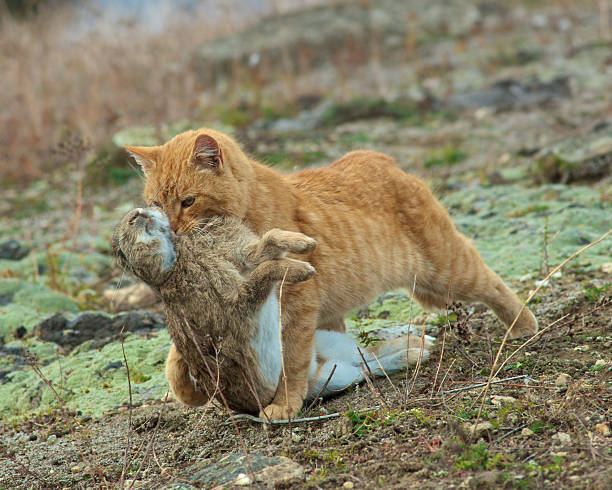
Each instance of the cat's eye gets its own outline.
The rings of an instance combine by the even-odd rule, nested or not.
[[[162,206],[159,202],[155,201],[154,200],[151,204],[152,207],[157,207],[162,208]]]
[[[195,198],[192,196],[190,197],[188,197],[181,202],[182,207],[190,207],[195,202]]]

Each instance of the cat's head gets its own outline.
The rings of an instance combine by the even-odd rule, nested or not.
[[[145,175],[144,198],[148,205],[161,207],[168,216],[171,229],[178,233],[183,233],[199,226],[203,219],[216,215],[228,215],[244,218],[248,203],[248,183],[252,176],[252,170],[245,155],[234,140],[225,134],[214,130],[204,128],[197,131],[188,131],[180,134],[161,146],[145,147],[125,146],[143,170]]]
[[[113,252],[121,266],[131,271],[145,282],[153,286],[161,285],[168,277],[177,258],[172,240],[172,234],[167,217],[159,208],[150,208],[135,208],[124,216],[114,231],[111,242]]]

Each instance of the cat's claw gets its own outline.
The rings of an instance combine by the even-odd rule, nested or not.
[[[259,412],[259,417],[265,421],[274,420],[287,420],[294,417],[298,410],[299,409],[293,409],[289,404],[289,408],[286,404],[283,405],[272,403]]]

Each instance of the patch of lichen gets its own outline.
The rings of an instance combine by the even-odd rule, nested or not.
[[[587,244],[597,239],[609,229],[612,203],[602,200],[598,191],[586,187],[558,185],[548,185],[533,189],[527,189],[516,186],[477,186],[446,195],[443,201],[449,208],[456,224],[461,231],[471,238],[487,263],[505,279],[519,278],[527,274],[537,275],[543,268],[545,247],[548,263],[554,266]],[[582,254],[573,263],[585,270],[591,270],[610,260],[610,242],[606,241]]]
[[[127,403],[129,399],[127,375],[123,360],[122,346],[120,342],[114,342],[106,345],[99,350],[86,349],[85,344],[66,357],[58,355],[49,363],[40,367],[44,376],[53,386],[62,399],[62,403],[71,409],[100,416],[104,412]],[[132,376],[132,402],[138,404],[147,399],[161,399],[168,389],[163,370],[164,361],[170,345],[170,338],[165,330],[144,338],[134,335],[127,335],[124,343],[125,353]],[[60,403],[45,381],[30,368],[17,370],[7,375],[8,381],[0,386],[0,415],[5,416],[24,415],[51,407],[56,407]]]

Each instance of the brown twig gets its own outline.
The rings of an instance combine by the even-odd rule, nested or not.
[[[59,405],[60,413],[66,424],[73,440],[73,444],[78,450],[82,460],[89,468],[91,472],[97,476],[104,484],[108,484],[105,475],[99,467],[99,465],[95,465],[88,459],[80,446],[76,444],[77,438],[72,422],[76,421],[75,420],[74,416],[71,416],[72,420],[68,420],[69,416],[64,400],[58,393],[52,383],[44,374],[40,368],[37,358],[34,356],[30,356],[27,361],[36,374],[51,390]]]
[[[374,352],[370,352],[370,353],[374,358],[383,374],[392,387],[396,393],[400,394],[399,390],[392,381],[385,370],[380,361]]]
[[[449,390],[445,390],[441,392],[444,394],[449,394],[462,391],[465,391],[485,386],[487,385],[487,382],[482,382],[459,388]],[[521,379],[529,379],[529,375],[520,375],[490,382],[489,384],[497,384],[505,382],[510,381]]]
[[[423,356],[425,341],[425,326],[423,325],[422,327],[420,345],[420,350],[419,355],[412,378],[412,382],[408,394],[412,393],[414,389],[418,375],[421,365]],[[410,339],[410,336],[407,338]]]
[[[309,405],[305,411],[306,414],[314,405],[330,382],[335,372],[337,366],[335,363],[326,381],[322,387],[314,398],[310,405]]]
[[[439,395],[441,391],[445,381],[449,373],[457,359],[455,358],[454,358],[445,373],[439,386],[437,393]]]
[[[30,462],[26,455],[24,455],[29,466],[24,465],[17,457],[14,452],[8,450],[1,445],[0,446],[0,453],[20,467],[22,475],[28,475],[34,478],[42,483],[44,487],[52,488],[52,484],[42,476],[36,472],[30,469]]]
[[[278,299],[279,307],[279,340],[281,359],[281,368],[282,378],[284,385],[286,404],[287,411],[288,415],[288,419],[291,420],[291,416],[289,402],[289,395],[287,381],[287,377],[285,369],[284,350],[284,346],[282,332],[283,334],[282,313],[282,296],[283,288],[288,270],[288,267],[285,271],[284,275],[279,287],[279,301]]]
[[[406,350],[407,348],[407,359],[409,359],[410,341],[410,337],[411,333],[413,313],[412,309],[414,301],[414,296],[416,288],[416,281],[417,277],[416,274],[414,275],[412,292],[410,298],[409,320],[408,335],[408,340]],[[406,408],[409,392],[408,393],[409,379],[409,371],[410,370],[406,369],[406,375],[405,379],[406,389],[404,396],[404,408]]]
[[[380,393],[374,386],[365,368],[363,363],[359,363],[362,370],[366,383],[372,392],[385,408],[389,408],[388,407],[386,403],[382,397]],[[367,362],[365,365],[367,366]],[[363,354],[362,357],[363,359]]]
[[[513,429],[509,432],[505,434],[504,434],[493,441],[493,444],[497,443],[509,437],[519,431],[528,426],[528,424],[524,424],[520,426]]]
[[[143,458],[143,465],[139,465],[137,472],[131,480],[128,490],[132,489],[142,469],[144,464],[148,459],[153,447],[157,432],[158,432],[161,420],[167,404],[168,397],[169,391],[167,391],[163,402],[162,408],[158,416],[157,422],[150,439],[148,444],[146,452]]]
[[[128,466],[128,455],[131,444],[131,437],[133,429],[132,421],[133,411],[133,403],[130,372],[124,347],[124,337],[123,333],[126,325],[123,325],[119,335],[120,335],[121,348],[126,371],[128,384],[129,402],[128,431],[126,445],[124,453],[124,463],[121,474],[119,484],[120,488],[124,488],[125,477]]]
[[[338,412],[321,415],[313,417],[299,418],[280,420],[270,420],[270,421],[248,414],[237,414],[231,415],[229,419],[224,422],[224,425],[230,425],[232,421],[241,420],[247,420],[259,423],[275,425],[286,425],[290,423],[302,423],[319,421],[338,417],[344,414]],[[374,407],[368,408],[357,411],[355,413],[362,413],[381,409],[379,405]]]
[[[367,362],[360,347],[357,347],[358,352],[363,362],[363,364],[367,370],[369,375],[369,376],[373,377],[373,375],[368,363]]]
[[[431,393],[431,397],[433,397],[434,392],[437,382],[438,377],[445,348],[445,342],[448,323],[449,321],[448,306],[450,299],[450,287],[447,292],[446,311],[446,316],[445,320],[443,333],[441,350],[439,360],[436,371],[432,387]]]

